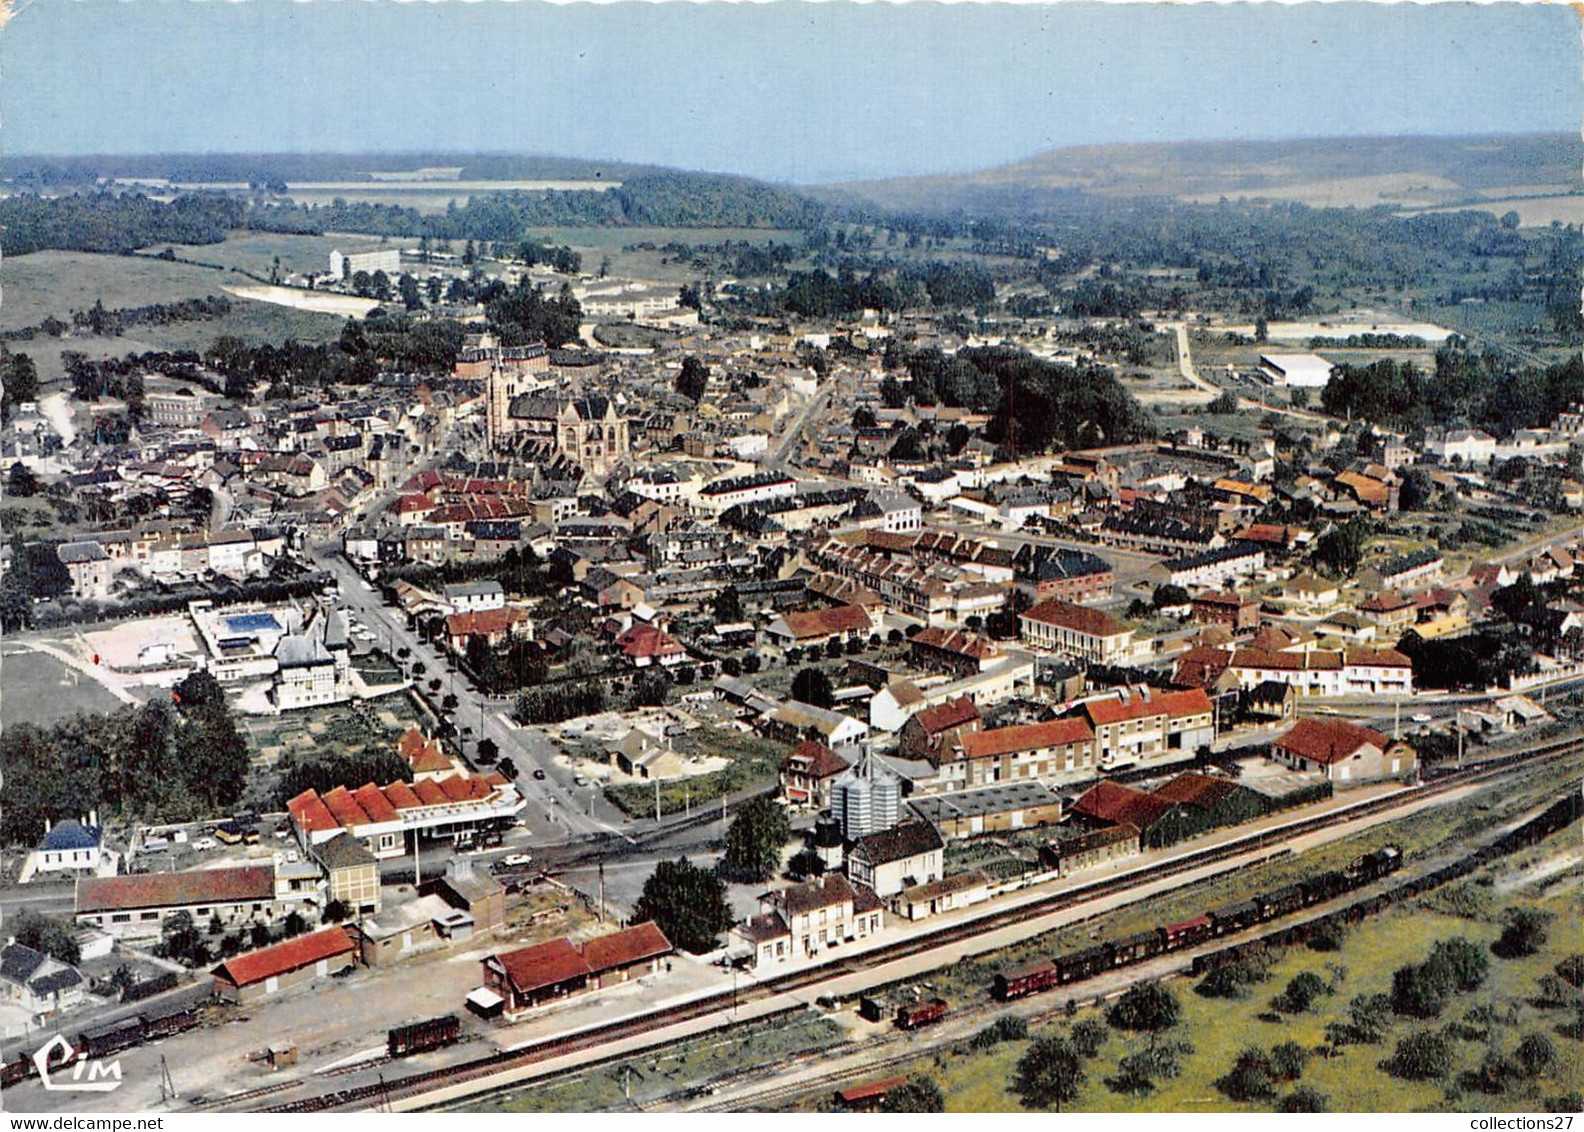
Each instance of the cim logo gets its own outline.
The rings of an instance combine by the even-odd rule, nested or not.
[[[80,1059],[71,1062],[76,1052],[65,1038],[57,1034],[34,1054],[33,1059],[45,1091],[101,1092],[114,1091],[122,1085],[122,1071],[119,1061],[102,1062],[96,1059]],[[68,1062],[72,1064],[69,1079],[62,1079]]]

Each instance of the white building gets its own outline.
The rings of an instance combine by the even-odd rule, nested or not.
[[[1262,354],[1260,358],[1260,371],[1272,385],[1305,388],[1323,388],[1329,381],[1333,364],[1319,355],[1306,353],[1296,354],[1281,353],[1277,354]]]
[[[361,271],[371,275],[378,271],[382,271],[393,280],[401,273],[400,249],[388,249],[346,254],[335,248],[329,254],[329,272],[332,278],[341,281],[346,281]]]

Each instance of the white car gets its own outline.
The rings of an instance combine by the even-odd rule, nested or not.
[[[210,837],[201,837],[192,842],[192,848],[198,851],[204,852],[216,849],[219,843]]]
[[[533,857],[528,853],[515,853],[507,856],[501,860],[501,864],[508,867],[524,867],[530,865]]]
[[[1432,720],[1432,716],[1428,713],[1419,712],[1414,714],[1410,717],[1412,722],[1419,724],[1429,724]]]

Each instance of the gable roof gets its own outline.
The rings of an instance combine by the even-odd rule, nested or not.
[[[869,633],[872,629],[872,623],[866,610],[858,604],[848,604],[820,610],[788,612],[782,619],[794,640],[804,640],[841,633]]]
[[[981,718],[981,713],[971,698],[964,696],[957,699],[920,711],[913,717],[927,735],[936,735],[953,728],[965,725]]]
[[[1294,755],[1322,765],[1330,765],[1348,759],[1365,746],[1372,745],[1384,752],[1391,744],[1387,736],[1375,729],[1344,721],[1305,718],[1299,720],[1292,730],[1275,741],[1274,747]]]
[[[645,922],[620,931],[585,941],[581,948],[583,956],[592,973],[597,974],[668,954],[674,950],[673,945],[657,925],[652,922]]]
[[[1055,747],[1093,740],[1093,732],[1085,719],[1077,717],[973,732],[963,736],[962,745],[965,756],[970,759],[994,757],[1014,752]]]
[[[1169,692],[1151,691],[1146,694],[1132,693],[1126,699],[1118,698],[1089,701],[1083,704],[1083,710],[1093,726],[1098,727],[1124,721],[1161,716],[1172,719],[1211,713],[1212,707],[1204,690],[1198,687]]]
[[[136,874],[113,877],[84,877],[77,881],[75,908],[77,912],[115,911],[193,905],[274,900],[274,869],[269,866],[242,866],[171,873]]]
[[[322,960],[353,952],[357,948],[344,928],[334,926],[316,932],[231,958],[211,969],[216,978],[238,987],[254,984],[298,970]]]
[[[1123,635],[1131,631],[1127,627],[1103,611],[1051,598],[1034,606],[1022,614],[1022,618],[1067,629],[1073,632],[1094,637],[1111,637]]]
[[[1096,784],[1074,803],[1072,813],[1111,824],[1126,824],[1143,831],[1147,830],[1174,806],[1172,802],[1111,781],[1103,781]]]
[[[944,843],[935,827],[926,822],[909,822],[859,838],[852,853],[861,855],[872,864],[877,865],[895,862],[943,848]]]
[[[548,941],[494,956],[518,992],[529,992],[582,977],[586,978],[593,973],[583,955],[565,937]]]
[[[781,765],[781,770],[798,769],[815,779],[831,778],[844,772],[851,767],[851,763],[822,743],[812,739],[806,739],[791,750],[783,759]]]

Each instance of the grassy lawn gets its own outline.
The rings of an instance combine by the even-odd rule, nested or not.
[[[381,247],[416,245],[416,240],[386,239],[375,236],[345,234],[322,236],[252,232],[238,232],[218,244],[196,245],[156,245],[146,250],[154,253],[172,246],[177,256],[267,276],[278,256],[282,273],[328,272],[330,251],[338,248],[345,252],[361,251]]]
[[[1304,852],[1299,855],[1244,869],[1120,908],[1089,922],[1068,925],[1014,945],[962,961],[940,971],[933,980],[945,998],[981,997],[997,969],[1029,965],[1049,956],[1090,946],[1098,938],[1115,938],[1199,915],[1205,910],[1249,898],[1330,869],[1339,868],[1360,855],[1389,844],[1400,845],[1410,859],[1445,845],[1459,844],[1558,794],[1558,783],[1577,773],[1581,759],[1547,775],[1536,775],[1533,780],[1505,785],[1500,796],[1484,793],[1453,805],[1437,807]]]
[[[35,325],[50,315],[69,321],[72,311],[85,310],[102,300],[107,308],[139,306],[219,293],[224,277],[220,272],[190,265],[151,260],[140,257],[58,251],[43,251],[21,256],[7,256],[4,267],[5,296],[0,311],[0,330]]]
[[[1538,883],[1522,884],[1520,870],[1530,861],[1574,847],[1579,837],[1576,826],[1553,837],[1545,847],[1500,863],[1470,883],[1489,894],[1476,917],[1464,918],[1439,910],[1436,894],[1411,906],[1397,908],[1352,929],[1339,952],[1324,954],[1301,948],[1287,950],[1245,1000],[1212,999],[1195,993],[1191,979],[1176,979],[1168,984],[1182,1005],[1182,1020],[1169,1036],[1192,1044],[1180,1077],[1159,1081],[1151,1093],[1129,1095],[1109,1086],[1121,1057],[1148,1047],[1148,1038],[1113,1032],[1087,1068],[1087,1079],[1072,1110],[1102,1112],[1269,1111],[1271,1102],[1233,1102],[1214,1085],[1245,1046],[1271,1047],[1290,1040],[1311,1051],[1325,1044],[1326,1024],[1346,1020],[1348,1002],[1356,995],[1389,993],[1395,969],[1425,960],[1435,942],[1460,935],[1486,949],[1500,934],[1499,912],[1509,906],[1529,906],[1554,913],[1548,943],[1535,955],[1517,959],[1490,958],[1490,972],[1479,990],[1455,996],[1437,1021],[1393,1018],[1382,1044],[1345,1046],[1338,1057],[1313,1056],[1300,1081],[1328,1096],[1332,1111],[1484,1111],[1496,1108],[1533,1111],[1548,1097],[1576,1090],[1584,1068],[1584,1047],[1556,1031],[1571,1012],[1535,1006],[1536,981],[1565,956],[1584,950],[1584,933],[1577,913],[1584,874],[1577,865]],[[1018,1059],[1030,1043],[1018,1040],[979,1054],[960,1047],[921,1063],[914,1071],[932,1072],[946,1091],[949,1111],[1020,1111],[1023,1105],[1009,1087]],[[1445,1081],[1411,1082],[1393,1077],[1379,1067],[1403,1036],[1419,1028],[1438,1029],[1489,1006],[1498,1018],[1483,1037],[1455,1039],[1455,1068]],[[1477,1067],[1489,1047],[1508,1052],[1529,1033],[1546,1034],[1556,1047],[1558,1063],[1535,1083],[1517,1085],[1502,1097],[1463,1091],[1457,1076]],[[1299,973],[1313,972],[1332,988],[1304,1014],[1283,1017],[1270,1011],[1268,1001]],[[1033,1035],[1066,1032],[1068,1023],[1046,1022]],[[1092,1008],[1079,1012],[1075,1020],[1098,1015]]]
[[[705,726],[689,732],[677,740],[675,748],[684,758],[721,757],[732,760],[729,767],[707,774],[660,782],[659,791],[662,814],[678,813],[759,783],[768,783],[774,778],[786,749],[784,745],[762,737],[716,726]],[[626,813],[635,816],[654,816],[655,786],[650,783],[625,783],[605,787],[606,797]]]
[[[3,653],[5,719],[7,723],[49,724],[81,713],[100,714],[116,711],[123,703],[98,683],[46,654],[8,646]]]
[[[586,1112],[630,1109],[626,1090],[631,1092],[631,1103],[640,1105],[656,1101],[696,1084],[747,1066],[773,1064],[792,1056],[829,1045],[839,1036],[839,1028],[826,1018],[801,1013],[787,1020],[732,1033],[711,1035],[593,1069],[575,1077],[535,1087],[529,1087],[487,1098],[462,1110],[478,1112]]]

